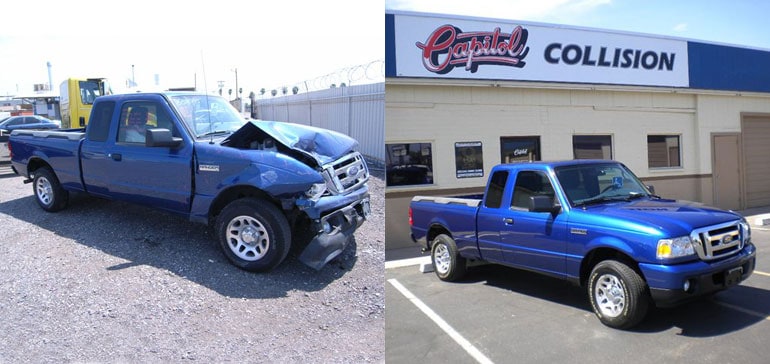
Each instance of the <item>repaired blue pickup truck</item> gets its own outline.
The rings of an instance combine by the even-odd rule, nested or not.
[[[440,280],[454,281],[463,277],[468,261],[484,261],[532,271],[567,280],[586,287],[591,306],[602,323],[614,328],[629,328],[639,323],[645,316],[651,304],[661,307],[671,306],[736,285],[750,276],[755,268],[756,250],[751,241],[750,225],[739,214],[707,207],[695,203],[664,199],[657,196],[621,163],[603,160],[541,162],[498,165],[492,169],[483,199],[415,196],[409,209],[412,238],[430,252],[434,269]]]
[[[304,236],[311,239],[298,258],[309,266],[319,269],[342,252],[369,213],[368,168],[353,139],[340,133],[291,123],[245,120],[223,97],[187,92],[168,92],[101,96],[95,101],[87,128],[58,131],[13,131],[9,141],[13,170],[31,182],[37,203],[46,211],[53,212],[67,207],[69,192],[82,192],[99,197],[142,204],[185,216],[192,221],[213,225],[224,253],[235,266],[250,271],[268,271],[280,264],[288,254],[293,238]]]

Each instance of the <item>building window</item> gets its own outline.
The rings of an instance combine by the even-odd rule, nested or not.
[[[540,137],[536,136],[531,137],[501,137],[501,163],[509,163],[521,161],[535,161],[540,160]]]
[[[649,168],[658,168],[681,167],[681,159],[680,136],[676,135],[648,135],[647,139],[648,153],[648,162]]]
[[[386,144],[386,186],[424,185],[429,184],[433,184],[432,159],[432,147],[430,143],[394,143],[392,144]]]
[[[572,139],[573,145],[573,155],[574,159],[597,159],[612,160],[612,139],[610,135],[574,135]]]

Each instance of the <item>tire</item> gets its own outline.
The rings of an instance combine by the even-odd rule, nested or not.
[[[33,193],[39,206],[46,211],[51,212],[56,212],[62,210],[67,206],[69,198],[69,192],[63,189],[58,179],[52,170],[48,167],[44,167],[34,171],[33,186]]]
[[[250,198],[233,201],[224,208],[217,218],[216,229],[221,248],[226,257],[236,266],[242,269],[253,272],[266,272],[275,268],[286,258],[291,246],[291,232],[287,219],[277,207],[267,201]]]
[[[638,273],[627,265],[616,260],[607,260],[601,262],[594,267],[590,276],[588,288],[588,293],[593,311],[602,323],[607,326],[619,329],[627,329],[633,327],[643,320],[647,313],[651,301],[646,283]]]
[[[456,281],[462,278],[466,272],[466,258],[459,256],[457,247],[454,240],[446,234],[439,234],[433,241],[431,251],[431,259],[433,268],[435,273],[441,281]]]

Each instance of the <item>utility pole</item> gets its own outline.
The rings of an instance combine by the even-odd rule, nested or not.
[[[236,99],[239,99],[238,90],[239,90],[238,83],[238,75],[237,68],[234,69],[235,77],[235,85],[236,95]]]

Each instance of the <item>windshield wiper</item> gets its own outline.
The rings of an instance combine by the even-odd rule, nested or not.
[[[216,131],[211,131],[195,136],[198,138],[207,137],[205,136],[219,135],[230,134],[234,131],[228,130],[214,130]]]
[[[609,198],[604,196],[600,196],[602,197],[597,197],[581,201],[580,203],[576,203],[575,207],[584,207],[590,205],[598,204],[610,201],[616,201],[616,199]]]

